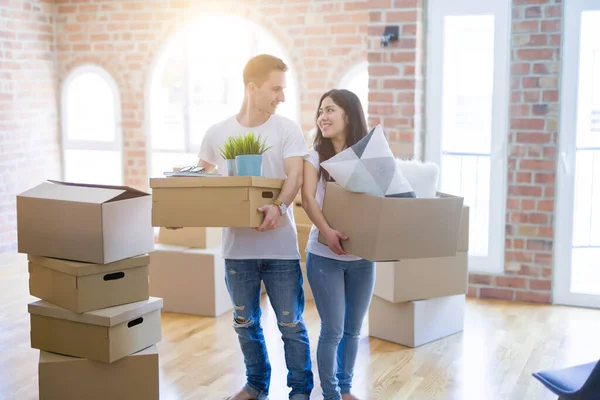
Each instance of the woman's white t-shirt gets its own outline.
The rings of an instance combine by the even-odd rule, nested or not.
[[[361,258],[353,255],[336,255],[328,246],[321,243],[318,241],[319,229],[313,224],[309,234],[309,238],[306,247],[306,251],[316,255],[342,261],[354,261],[361,260]],[[326,186],[326,182],[322,176],[321,176],[318,182],[315,198],[320,208],[322,209]],[[309,162],[314,166],[318,173],[320,173],[319,156],[317,152],[311,147],[305,160]]]

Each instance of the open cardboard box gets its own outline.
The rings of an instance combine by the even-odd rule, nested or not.
[[[149,269],[150,257],[146,254],[107,264],[93,264],[29,255],[29,282],[30,294],[48,302],[78,313],[96,310],[149,299]]]
[[[101,362],[112,363],[127,356],[160,342],[162,336],[161,327],[161,310],[163,303],[161,298],[151,297],[147,300],[79,314],[41,300],[29,304],[28,309],[30,316],[30,333],[31,347],[49,352],[78,357]]]
[[[18,252],[48,257],[66,259],[91,263],[105,264],[151,252],[154,248],[153,230],[151,224],[151,196],[147,193],[125,186],[96,185],[49,181],[40,184],[22,193],[17,196]]]
[[[159,356],[156,344],[129,356],[110,364],[79,358],[41,351],[38,364],[39,400],[130,400],[134,399],[159,400]]]
[[[261,206],[269,204],[278,198],[284,180],[250,176],[238,177],[219,177],[184,177],[150,178],[150,185],[152,192],[152,226],[159,227],[248,227],[252,228],[260,226],[265,215],[257,210]],[[279,220],[279,227],[285,223],[285,219],[283,215]]]
[[[349,253],[373,262],[394,261],[406,259],[455,256],[457,251],[464,198],[442,193],[435,198],[386,198],[348,191],[336,183],[328,181],[323,206],[323,213],[330,226],[346,235],[350,239],[342,241],[342,248]],[[326,245],[325,237],[320,232],[318,241]]]

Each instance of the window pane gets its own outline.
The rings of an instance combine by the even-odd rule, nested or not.
[[[64,153],[65,173],[65,180],[71,182],[100,184],[123,185],[122,172],[122,159],[120,151],[81,150],[66,149]]]
[[[600,11],[587,11],[582,14],[581,23],[581,49],[579,62],[580,68],[580,81],[579,90],[577,148],[590,147],[600,147],[600,46],[598,40],[600,36]]]
[[[442,105],[443,115],[442,151],[490,154],[491,148],[492,106],[494,59],[494,15],[475,15],[473,16],[446,16],[444,20],[443,71]]]
[[[151,143],[153,149],[172,150],[185,150],[184,123],[184,107],[186,100],[185,65],[184,40],[180,34],[177,39],[171,42],[157,65],[152,85],[151,108]]]
[[[152,155],[152,166],[151,177],[164,177],[164,172],[172,171],[174,167],[180,166],[195,165],[198,163],[197,154],[189,153],[166,153],[154,152]]]
[[[66,126],[69,140],[112,142],[116,139],[115,97],[108,82],[98,74],[93,72],[86,72],[79,75],[70,82],[66,89]]]
[[[490,178],[490,156],[467,156],[443,155],[442,159],[441,182],[441,192],[463,195],[466,204],[470,207],[470,214],[469,255],[487,257],[489,242]]]
[[[362,68],[358,71],[351,71],[352,76],[347,76],[342,79],[342,88],[346,89],[353,92],[358,96],[364,111],[365,117],[368,123],[368,104],[369,82],[369,78],[368,69],[366,65],[365,68]]]

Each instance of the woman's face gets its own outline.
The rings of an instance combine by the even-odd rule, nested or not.
[[[331,97],[327,97],[322,101],[317,120],[317,123],[322,133],[324,138],[335,139],[345,138],[347,125],[345,111],[332,101]]]

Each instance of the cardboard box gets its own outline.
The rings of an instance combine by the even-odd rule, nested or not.
[[[153,232],[151,224],[151,196],[147,193],[125,186],[88,185],[49,181],[17,195],[18,252],[54,258],[59,258],[92,263],[105,264],[150,252],[154,249]]]
[[[110,364],[41,351],[39,359],[38,368],[39,400],[45,400],[137,400],[159,400],[159,356],[157,347],[154,345]]]
[[[150,186],[153,190],[152,201],[152,226],[169,227],[258,227],[263,221],[265,215],[257,210],[261,206],[269,204],[277,199],[284,181],[279,179],[272,179],[260,177],[239,177],[184,177],[150,178]],[[279,225],[285,224],[285,219],[282,215],[279,221]]]
[[[314,300],[314,298],[310,284],[308,280],[306,269],[306,265],[305,262],[301,262],[301,267],[303,275],[303,288],[305,300]]]
[[[396,262],[376,263],[376,277],[374,294],[390,302],[395,303],[461,294],[466,294],[468,290],[468,257],[466,252],[458,252],[456,256],[405,260]]]
[[[28,309],[30,314],[31,332],[31,347],[50,352],[93,360],[107,363],[111,363],[160,342],[161,338],[161,315],[162,299],[150,297],[148,300],[79,314],[41,300],[29,304]]]
[[[29,284],[30,294],[48,302],[78,313],[86,312],[144,300],[149,299],[148,265],[150,260],[148,255],[142,255],[107,264],[94,264],[29,255]]]
[[[312,225],[313,223],[308,216],[302,206],[301,203],[294,203],[293,205],[294,217],[295,223],[298,225]]]
[[[410,347],[416,347],[462,331],[464,324],[465,294],[424,300],[399,303],[391,303],[377,296],[372,297],[368,318],[369,324],[369,336]]]
[[[458,252],[468,252],[469,248],[469,242],[470,234],[469,236],[470,226],[470,210],[469,206],[464,205],[462,213],[461,224],[457,249]]]
[[[234,309],[225,282],[225,270],[224,261],[220,253],[220,249],[197,249],[159,244],[154,252],[150,256],[150,292],[152,296],[161,297],[164,302],[163,311],[215,317]]]
[[[463,206],[463,198],[441,193],[435,198],[388,198],[373,196],[368,194],[351,192],[332,182],[328,181],[323,206],[323,212],[330,226],[346,235],[350,238],[342,242],[344,250],[349,253],[373,262],[394,261],[409,259],[453,256],[456,254]],[[318,241],[325,244],[326,240],[320,232]]]
[[[306,262],[306,251],[305,251],[308,241],[310,232],[312,225],[308,225],[296,224],[298,239],[298,245],[301,258],[301,262]]]
[[[158,243],[181,246],[203,249],[219,247],[222,242],[222,228],[191,227],[173,230],[162,227],[159,230],[159,234]]]

